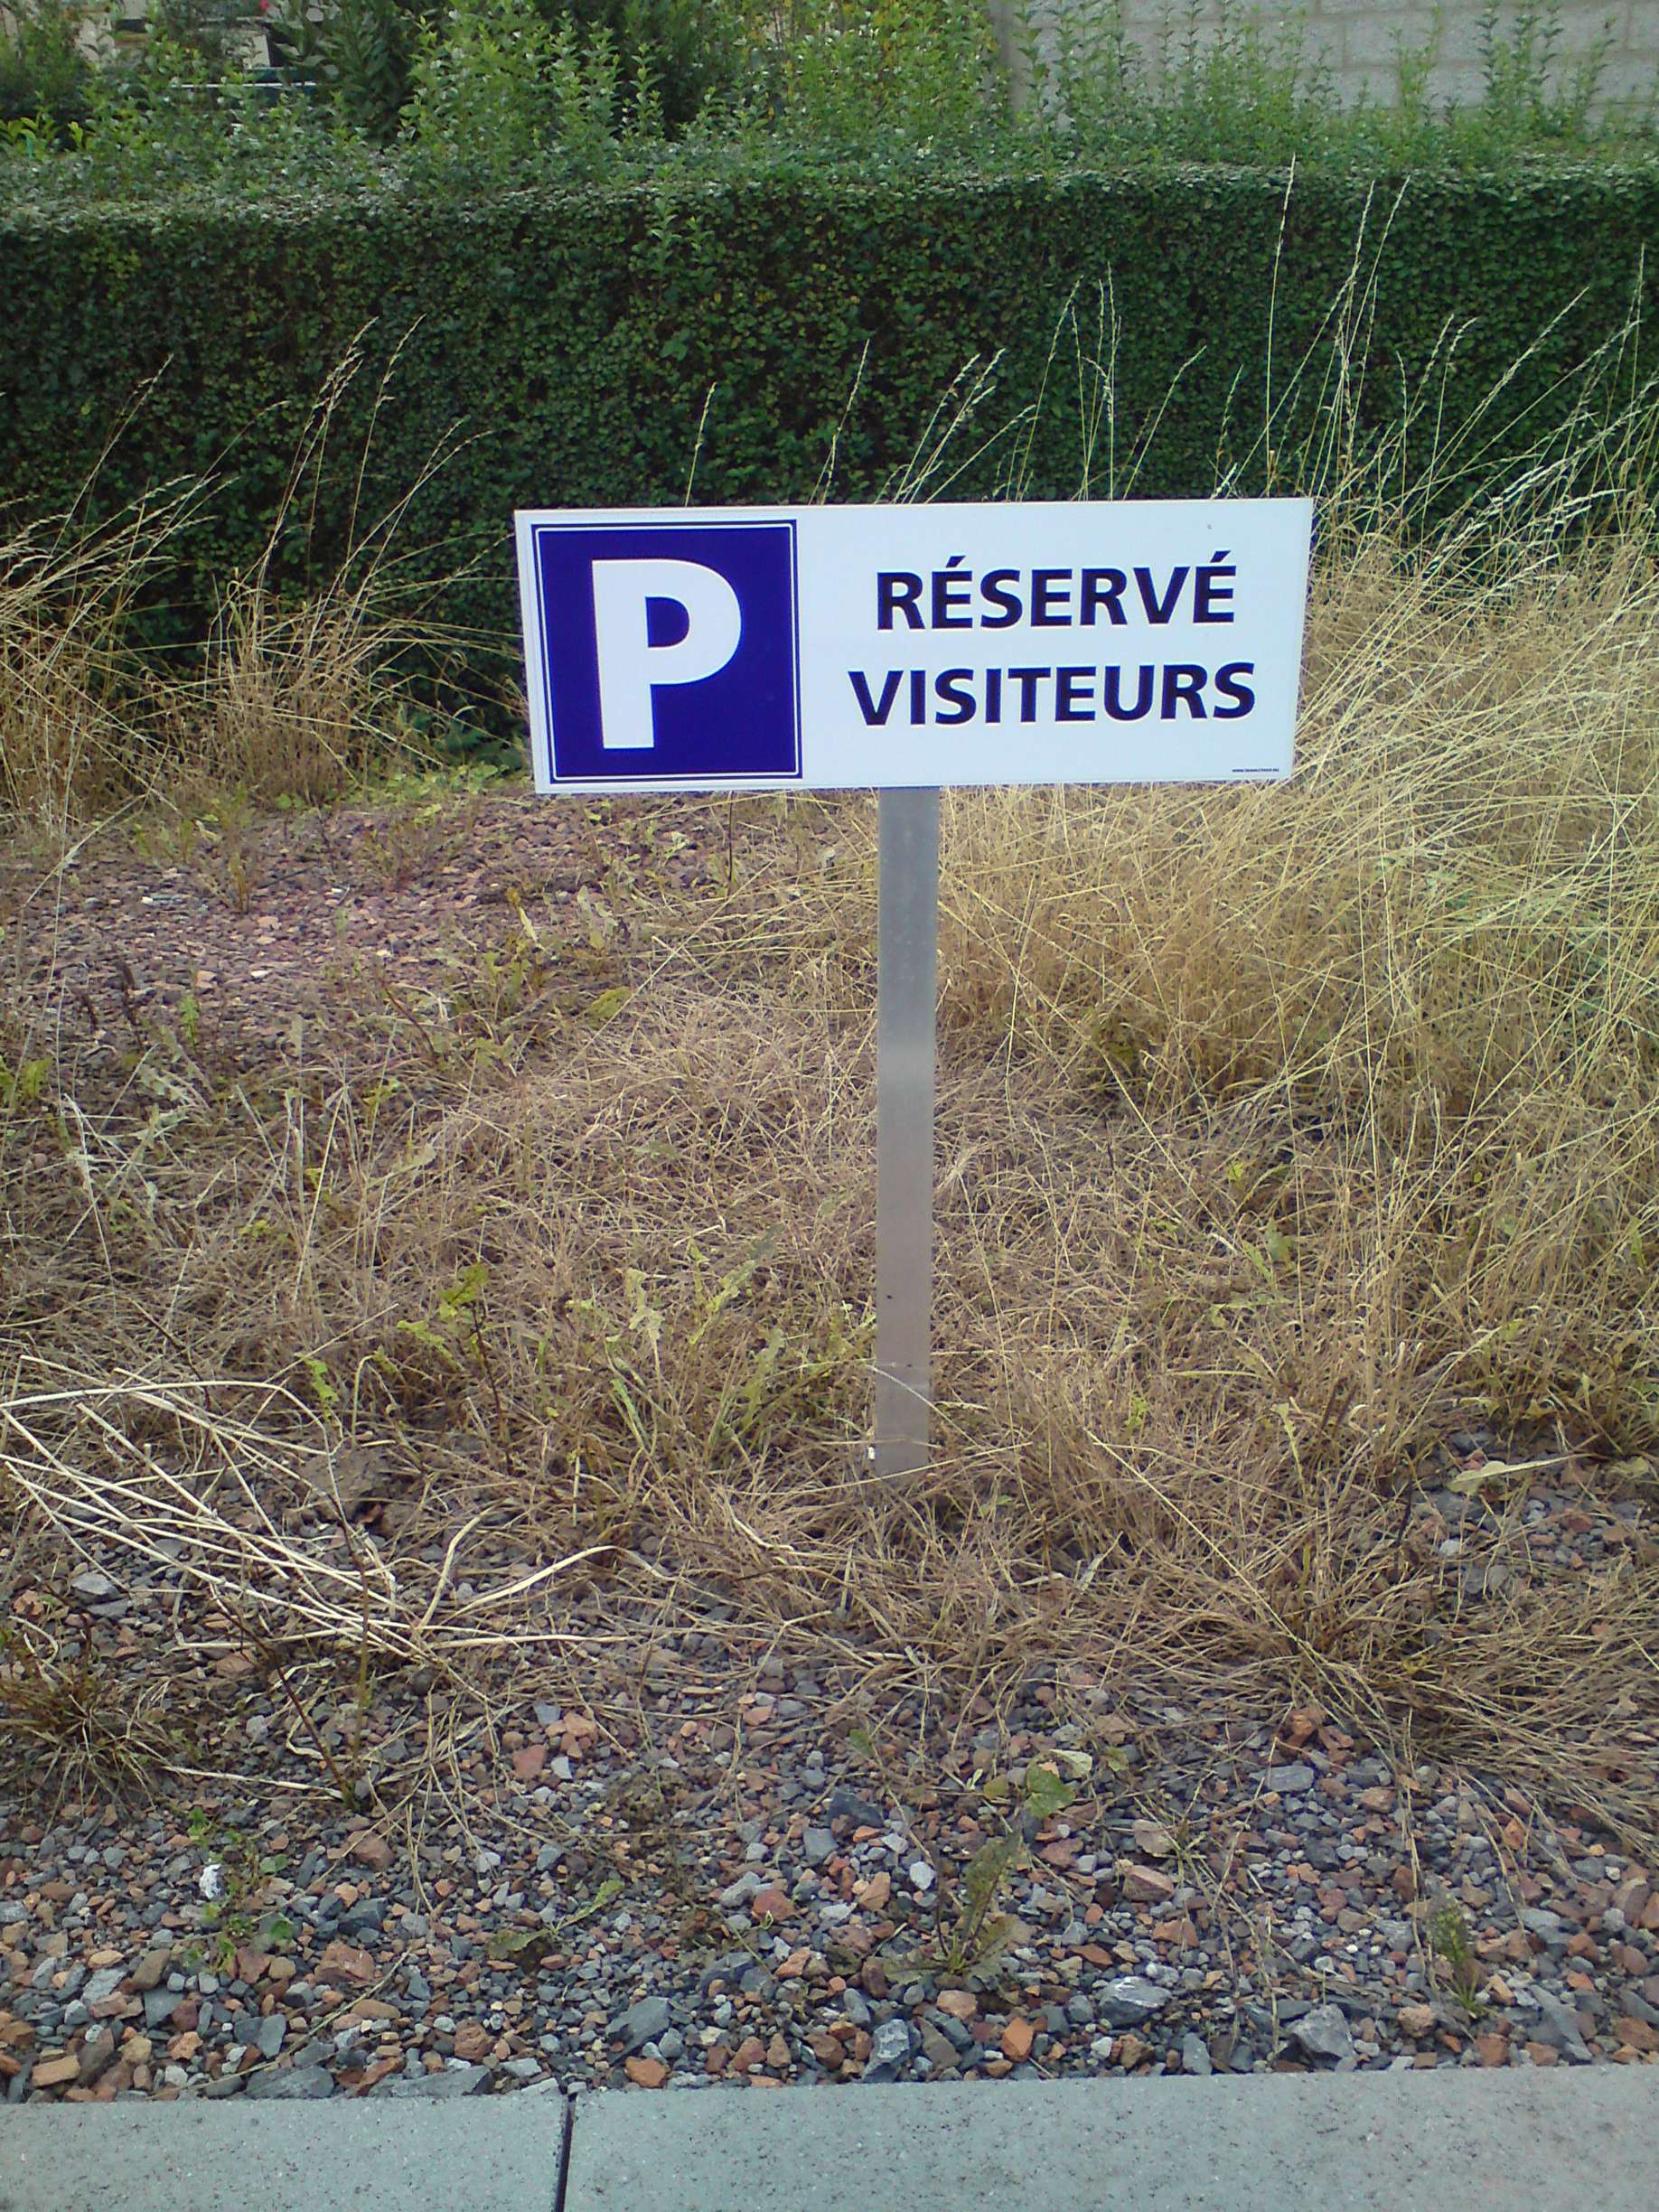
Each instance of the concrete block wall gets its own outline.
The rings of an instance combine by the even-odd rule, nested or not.
[[[1486,0],[1307,0],[1298,8],[1263,5],[1246,10],[1234,0],[1040,0],[1031,13],[1045,46],[1058,19],[1115,18],[1155,76],[1162,55],[1182,52],[1191,24],[1201,38],[1225,16],[1236,23],[1248,12],[1270,36],[1299,42],[1306,55],[1322,62],[1341,98],[1391,99],[1398,89],[1397,57],[1401,47],[1416,54],[1434,41],[1434,60],[1427,79],[1428,97],[1436,105],[1475,102],[1484,90],[1482,26]],[[1599,105],[1645,102],[1659,81],[1659,0],[1559,0],[1555,74],[1558,78],[1599,51],[1605,53],[1599,80]],[[1019,0],[992,0],[1000,43],[1023,77],[1017,57],[1021,40],[1012,25]],[[1499,36],[1506,39],[1523,8],[1510,0],[1499,9]]]

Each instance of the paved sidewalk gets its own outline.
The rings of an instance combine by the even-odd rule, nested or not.
[[[529,2092],[494,2097],[248,2103],[242,2100],[32,2106],[0,2111],[0,2212],[554,2212],[559,2198],[569,2106],[558,2092]]]
[[[883,2087],[832,2092],[707,2092],[648,2098],[614,2092],[578,2100],[565,2212],[974,2212],[981,2207],[1031,2212],[1551,2212],[1584,2201],[1601,2212],[1654,2212],[1659,2204],[1659,2067],[1469,2071]]]
[[[566,2168],[567,2104],[556,2092],[426,2102],[412,2099],[283,2104],[206,2101],[0,2110],[0,2212],[958,2212],[1003,2203],[1033,2212],[1553,2212],[1583,2199],[1601,2212],[1654,2212],[1659,2192],[1659,2067],[1523,2069],[783,2091],[605,2094],[577,2100]]]

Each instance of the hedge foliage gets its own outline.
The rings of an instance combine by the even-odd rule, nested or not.
[[[322,461],[288,511],[275,574],[293,587],[336,565],[355,531],[407,496],[445,439],[462,437],[399,528],[431,575],[478,556],[477,576],[449,592],[448,614],[500,632],[512,626],[507,532],[514,506],[678,502],[695,455],[700,502],[772,501],[811,497],[835,445],[834,498],[889,491],[968,361],[994,370],[996,390],[957,433],[932,489],[955,498],[1014,487],[1045,497],[1092,490],[1125,489],[1137,444],[1156,423],[1134,489],[1158,495],[1305,482],[1330,464],[1332,338],[1343,301],[1365,379],[1349,428],[1385,437],[1414,391],[1413,466],[1507,465],[1586,401],[1583,365],[1654,301],[1659,280],[1659,164],[1369,186],[1348,176],[1214,170],[941,182],[836,175],[504,192],[470,202],[372,189],[287,207],[196,196],[132,208],[40,205],[0,213],[0,492],[38,512],[61,505],[97,473],[96,506],[107,512],[164,480],[211,471],[221,480],[191,541],[195,579],[180,587],[173,619],[195,625],[218,578],[254,560],[279,508],[316,398],[355,345],[363,363],[337,402]],[[1111,366],[1113,406],[1106,417],[1093,361]],[[1633,370],[1628,339],[1617,358],[1626,397]]]

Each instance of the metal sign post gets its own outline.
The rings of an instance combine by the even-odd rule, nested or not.
[[[933,1222],[937,908],[940,793],[929,789],[884,789],[879,803],[877,1081],[876,1336],[873,1469],[878,1476],[912,1475],[926,1464],[930,1427],[930,1351]]]

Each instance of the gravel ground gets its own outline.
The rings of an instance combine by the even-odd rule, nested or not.
[[[0,1819],[0,2067],[9,2097],[459,2095],[542,2084],[666,2085],[1273,2068],[1651,2063],[1659,2056],[1659,1881],[1579,1808],[1537,1806],[1500,1778],[1380,1757],[1314,1707],[1275,1716],[1127,1701],[1098,1682],[1036,1675],[1008,1713],[897,1707],[861,1724],[858,1684],[778,1659],[741,1663],[717,1619],[576,1705],[533,1698],[467,1720],[428,1678],[405,1673],[379,1685],[366,1724],[364,1804],[351,1814],[321,1795],[292,1711],[257,1682],[237,1685],[244,1772],[46,1824],[14,1802]],[[1612,1544],[1646,1542],[1635,1518],[1598,1517],[1568,1491],[1535,1493],[1516,1524],[1448,1490],[1420,1496],[1412,1540],[1439,1545],[1473,1603],[1494,1602],[1510,1575],[1580,1570]],[[106,1636],[131,1639],[165,1590],[119,1582],[115,1566],[86,1570],[76,1590]],[[1007,1877],[990,1896],[964,1869],[1000,1838]],[[338,1746],[354,1722],[343,1706],[323,1730]]]

